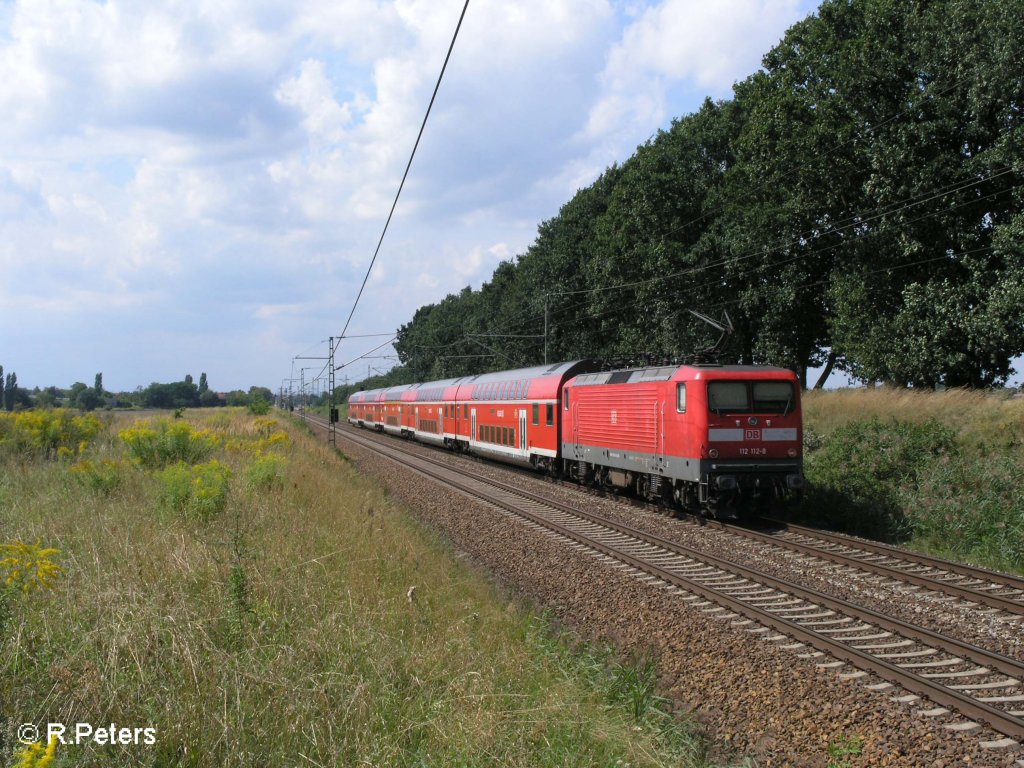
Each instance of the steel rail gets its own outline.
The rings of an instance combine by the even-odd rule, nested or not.
[[[1017,598],[989,592],[905,570],[899,567],[861,559],[855,556],[829,550],[814,545],[788,539],[777,535],[719,521],[721,529],[731,534],[801,553],[837,564],[851,567],[954,596],[961,599],[995,608],[1012,614],[1024,616],[1024,603]],[[915,554],[894,549],[890,557],[906,561],[910,565],[927,565],[922,561],[918,561]],[[813,539],[832,540],[814,533],[801,534]],[[1007,585],[999,588],[1015,589],[1018,587]],[[864,546],[863,551],[873,551]],[[856,548],[853,544],[843,545]]]
[[[925,565],[961,576],[1003,584],[1006,588],[1024,590],[1024,578],[995,570],[959,563],[925,554],[904,550],[897,547],[879,542],[866,541],[837,533],[820,530],[765,517],[765,522],[779,526],[782,530],[844,546],[908,561],[920,565]]]

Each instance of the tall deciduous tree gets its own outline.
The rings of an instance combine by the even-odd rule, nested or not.
[[[17,398],[17,378],[16,373],[12,372],[6,375],[4,383],[4,407],[6,411],[13,411]]]

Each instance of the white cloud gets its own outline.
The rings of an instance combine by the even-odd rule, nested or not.
[[[276,94],[279,101],[300,110],[304,116],[302,124],[312,142],[330,144],[339,142],[345,138],[345,130],[351,125],[353,117],[353,104],[340,105],[334,97],[332,85],[325,73],[324,62],[316,60],[307,60],[302,63],[299,75],[283,82]]]
[[[709,3],[704,0],[664,0],[645,9],[625,29],[621,40],[611,50],[601,78],[605,92],[590,112],[586,134],[593,141],[622,132],[651,131],[670,117],[668,93],[671,86],[681,84],[696,92],[718,98],[728,96],[734,83],[756,70],[764,53],[779,40],[784,29],[804,15],[799,0],[719,0]]]

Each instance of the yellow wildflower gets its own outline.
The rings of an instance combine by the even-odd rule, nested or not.
[[[54,760],[57,742],[57,738],[54,734],[50,739],[49,744],[44,748],[41,742],[35,742],[27,745],[14,755],[17,760],[13,768],[47,768]]]
[[[42,588],[55,589],[56,581],[65,571],[51,559],[61,551],[55,548],[43,548],[38,541],[33,546],[20,541],[15,542],[0,545],[0,555],[4,555],[0,560],[0,578],[5,576],[5,586],[19,588],[24,592]]]

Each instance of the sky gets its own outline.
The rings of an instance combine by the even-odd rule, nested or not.
[[[109,0],[0,0],[0,284],[0,364],[24,387],[92,383],[98,371],[107,390],[118,391],[205,374],[216,391],[266,386],[276,391],[285,378],[316,375],[324,363],[294,358],[325,356],[328,336],[340,334],[373,255],[462,8],[462,0]],[[733,84],[750,75],[787,28],[817,8],[810,0],[472,0],[397,210],[348,331],[350,336],[393,332],[422,305],[487,280],[499,262],[525,252],[540,224],[611,164],[622,161],[672,119],[695,111],[705,98],[730,98]],[[337,364],[349,362],[387,338],[346,338],[337,351]],[[395,361],[378,357],[353,363],[337,376],[357,380]]]

